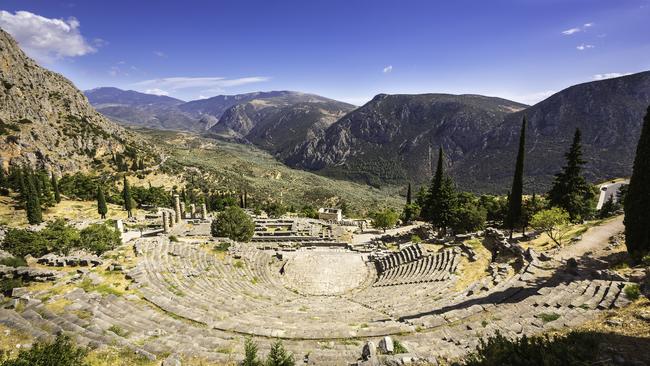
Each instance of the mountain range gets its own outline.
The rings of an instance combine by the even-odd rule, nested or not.
[[[290,166],[338,178],[362,182],[376,186],[407,183],[423,184],[429,181],[436,163],[438,147],[445,149],[446,166],[461,188],[475,191],[506,193],[510,183],[521,122],[525,115],[528,120],[526,174],[527,191],[544,191],[562,166],[565,152],[577,127],[582,131],[587,178],[592,182],[629,175],[644,112],[650,102],[650,71],[615,78],[584,83],[567,88],[532,106],[500,98],[469,94],[461,95],[438,94],[400,95],[380,94],[361,107],[310,94],[286,91],[261,92],[229,96],[221,96],[184,103],[170,97],[155,97],[155,103],[142,95],[129,99],[135,92],[125,91],[117,99],[103,98],[102,104],[94,94],[108,94],[104,88],[86,92],[91,102],[103,113],[117,120],[123,119],[102,107],[114,103],[142,109],[155,104],[162,111],[169,106],[193,121],[184,125],[181,120],[171,121],[164,128],[174,128],[204,133],[210,136],[253,144],[270,152]]]

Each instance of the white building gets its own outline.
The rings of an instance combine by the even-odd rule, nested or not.
[[[326,221],[336,222],[340,222],[343,218],[342,211],[341,209],[331,208],[319,208],[318,213],[319,219]]]

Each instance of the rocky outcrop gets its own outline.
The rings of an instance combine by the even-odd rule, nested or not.
[[[5,167],[9,164],[29,164],[57,171],[72,171],[87,170],[94,160],[101,160],[111,158],[112,154],[124,151],[132,139],[130,134],[95,111],[81,92],[68,80],[59,74],[46,70],[25,55],[14,40],[4,31],[0,30],[0,111],[0,159]]]
[[[463,189],[504,194],[511,182],[522,118],[525,114],[528,119],[527,145],[525,175],[530,181],[525,183],[528,191],[545,191],[564,162],[564,154],[570,143],[576,128],[580,128],[583,134],[584,156],[587,161],[586,173],[589,180],[594,181],[629,175],[643,116],[650,101],[650,71],[617,78],[580,84],[566,89],[531,107],[510,101],[477,95],[424,94],[420,95],[378,95],[365,105],[350,113],[329,127],[322,136],[305,141],[294,148],[284,160],[290,165],[336,177],[366,182],[375,185],[410,182],[424,183],[430,179],[436,163],[438,146],[445,150],[447,169]]]

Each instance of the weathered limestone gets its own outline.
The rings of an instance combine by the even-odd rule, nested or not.
[[[163,211],[162,214],[162,220],[163,232],[165,233],[169,233],[170,226],[169,225],[169,221],[168,215],[166,211]]]
[[[170,228],[175,226],[176,222],[176,217],[175,213],[169,212],[168,211],[170,226]]]
[[[191,205],[190,203],[190,218],[192,219],[196,219],[196,206],[193,202]]]
[[[117,219],[115,222],[115,226],[116,230],[120,233],[124,233],[124,225],[122,220],[121,219]]]
[[[382,354],[392,354],[394,351],[394,346],[393,339],[389,336],[385,336],[380,340],[379,344],[379,348]]]
[[[181,209],[180,198],[178,194],[175,194],[174,197],[174,206],[175,218],[175,222],[180,222],[181,218]]]
[[[208,218],[207,213],[207,207],[205,203],[202,203],[201,208],[201,218],[205,220]]]
[[[182,219],[187,219],[185,203],[184,202],[180,202],[180,214]]]

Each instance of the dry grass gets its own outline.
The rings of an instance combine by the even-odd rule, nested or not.
[[[43,212],[43,217],[44,221],[49,221],[58,218],[63,218],[74,221],[91,220],[99,220],[100,216],[97,212],[97,203],[92,201],[63,200],[54,206],[47,209]],[[5,224],[14,227],[27,227],[27,223],[25,210],[14,207],[16,203],[14,199],[4,196],[0,198],[0,224]],[[107,219],[127,219],[127,214],[120,205],[108,204],[108,210]],[[134,215],[144,215],[145,211],[134,209]]]
[[[491,261],[491,254],[489,250],[485,248],[480,239],[472,239],[465,242],[473,248],[476,253],[476,262],[470,262],[466,257],[461,257],[458,271],[462,273],[454,285],[455,291],[462,291],[468,287],[471,284],[488,275],[487,269]]]

